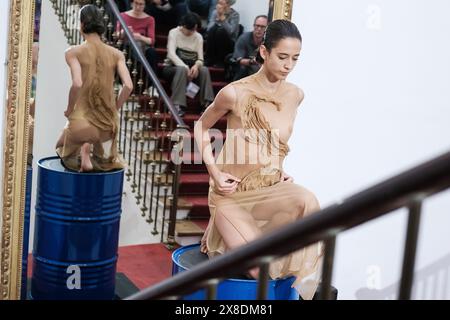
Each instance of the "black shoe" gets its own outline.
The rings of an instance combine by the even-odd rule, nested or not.
[[[174,105],[175,109],[175,113],[176,111],[177,113],[180,117],[183,117],[185,114],[184,107],[183,107],[179,105]]]
[[[185,115],[186,111],[186,107],[182,106],[179,106],[178,110],[178,114],[181,118],[182,117]]]

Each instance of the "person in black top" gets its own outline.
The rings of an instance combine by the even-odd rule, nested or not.
[[[225,62],[225,57],[229,54],[233,52],[235,42],[239,35],[239,23],[240,17],[239,13],[230,7],[235,3],[235,0],[218,0],[216,7],[212,14],[212,18],[209,22],[207,28],[207,34],[206,65],[211,66],[224,66]]]
[[[166,25],[169,29],[178,26],[180,22],[182,17],[186,15],[188,11],[186,0],[149,0],[145,9],[146,13],[154,17],[157,25]]]
[[[238,80],[255,73],[260,69],[260,64],[256,60],[256,54],[263,39],[268,22],[268,17],[265,15],[260,15],[255,18],[253,26],[254,28],[252,32],[246,32],[239,37],[234,48],[233,58],[235,63],[233,81]]]

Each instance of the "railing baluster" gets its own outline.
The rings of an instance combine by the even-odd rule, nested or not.
[[[331,286],[332,276],[334,261],[335,248],[336,236],[332,236],[325,240],[325,252],[324,263],[322,273],[322,279],[320,295],[320,300],[331,300]]]
[[[140,200],[142,199],[141,186],[142,177],[143,171],[142,173],[142,168],[144,161],[145,161],[143,157],[144,147],[145,142],[142,134],[139,142],[140,148],[140,155],[139,166],[138,185],[138,193],[136,197],[137,201],[137,204],[140,204]]]
[[[134,157],[133,174],[132,172],[133,178],[131,188],[132,188],[132,192],[135,193],[138,186],[136,182],[137,167],[138,157],[138,152],[139,142],[141,138],[141,134],[139,130],[139,121],[136,121],[137,125],[137,126],[136,130],[134,134],[135,148],[134,153]]]
[[[151,186],[150,198],[149,211],[149,216],[147,220],[146,220],[148,223],[152,223],[153,221],[152,214],[153,216],[153,198],[155,182],[155,176],[156,164],[154,161],[154,159],[152,159],[153,161],[151,164],[152,171]]]
[[[257,300],[266,300],[267,298],[268,286],[269,278],[270,258],[267,257],[262,259],[262,261],[259,266],[258,290],[257,295]]]
[[[172,154],[174,155],[175,159],[171,159],[175,162],[175,169],[172,191],[173,199],[171,204],[171,208],[169,217],[169,221],[167,242],[167,246],[170,250],[174,246],[175,242],[175,231],[177,211],[178,203],[179,185],[179,181],[181,173],[181,163],[180,159],[183,147],[183,136],[180,134],[178,134],[178,140],[176,144],[172,146],[173,150]]]
[[[419,232],[420,220],[422,204],[422,200],[415,199],[410,203],[406,238],[405,242],[401,281],[400,280],[400,285],[398,299],[401,300],[407,300],[411,299],[411,290],[413,285],[415,261],[417,246]]]
[[[131,158],[133,139],[133,134],[134,124],[133,111],[131,111],[131,115],[129,120],[130,124],[130,132],[129,141],[128,160],[128,169],[126,174],[127,178],[127,181],[130,181],[131,179],[132,174],[131,169]]]
[[[206,299],[209,300],[216,300],[217,298],[217,289],[219,282],[219,280],[217,279],[211,279],[207,281],[206,292]]]
[[[157,227],[158,217],[159,205],[159,201],[161,185],[161,177],[159,173],[156,179],[157,183],[157,194],[155,204],[156,202],[155,209],[154,228],[152,232],[150,232],[154,235],[158,234]]]
[[[146,151],[144,156],[145,172],[144,190],[143,195],[143,205],[141,208],[142,213],[142,217],[145,217],[146,213],[146,212],[148,209],[146,205],[147,194],[148,178],[148,169],[150,162],[150,152],[148,151]]]
[[[168,187],[166,186],[163,188],[164,192],[164,200],[162,216],[162,222],[161,235],[160,242],[163,243],[164,239],[163,240],[164,234],[165,225],[166,217],[167,200],[168,196]]]

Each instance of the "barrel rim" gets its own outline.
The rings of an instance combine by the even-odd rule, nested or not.
[[[180,264],[175,258],[175,257],[180,255],[181,253],[179,252],[182,252],[190,250],[195,247],[200,247],[200,244],[196,243],[198,244],[193,244],[180,247],[173,251],[172,256],[172,263],[175,263],[178,267],[184,269],[182,270],[187,271],[190,269],[187,269]],[[227,278],[222,280],[223,281],[231,281],[242,282],[251,283],[258,282],[258,280],[256,279],[245,279],[231,278]],[[268,282],[272,284],[274,284],[278,282],[279,281],[287,280],[295,276],[292,275],[288,275],[288,276],[280,278],[274,279],[269,279]]]
[[[66,171],[58,171],[51,168],[45,167],[43,164],[43,162],[51,160],[60,160],[61,162],[61,158],[57,156],[50,156],[52,157],[47,157],[39,159],[37,162],[38,167],[44,170],[53,172],[61,174],[77,175],[82,176],[103,176],[114,175],[119,173],[124,172],[124,168],[111,171],[99,172],[90,172],[86,173],[84,172],[80,172],[70,171],[66,169]]]

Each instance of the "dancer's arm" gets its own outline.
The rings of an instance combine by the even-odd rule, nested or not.
[[[218,120],[231,111],[237,98],[235,90],[230,86],[226,86],[217,95],[213,103],[209,105],[196,124],[194,128],[194,136],[210,176],[213,180],[217,191],[224,194],[228,194],[234,192],[240,179],[224,172],[220,171],[216,164],[212,151],[209,132],[208,131]],[[234,180],[231,182],[228,180]]]
[[[119,93],[116,105],[118,111],[120,109],[127,100],[131,93],[133,89],[133,85],[129,71],[126,65],[125,58],[122,52],[118,52],[119,56],[117,68],[117,71],[122,82],[122,88]]]
[[[72,85],[70,89],[68,103],[67,108],[65,112],[65,116],[68,117],[73,110],[76,102],[79,96],[80,91],[83,84],[82,79],[82,75],[81,66],[76,55],[74,48],[69,48],[65,54],[66,62],[70,68],[72,80]]]

